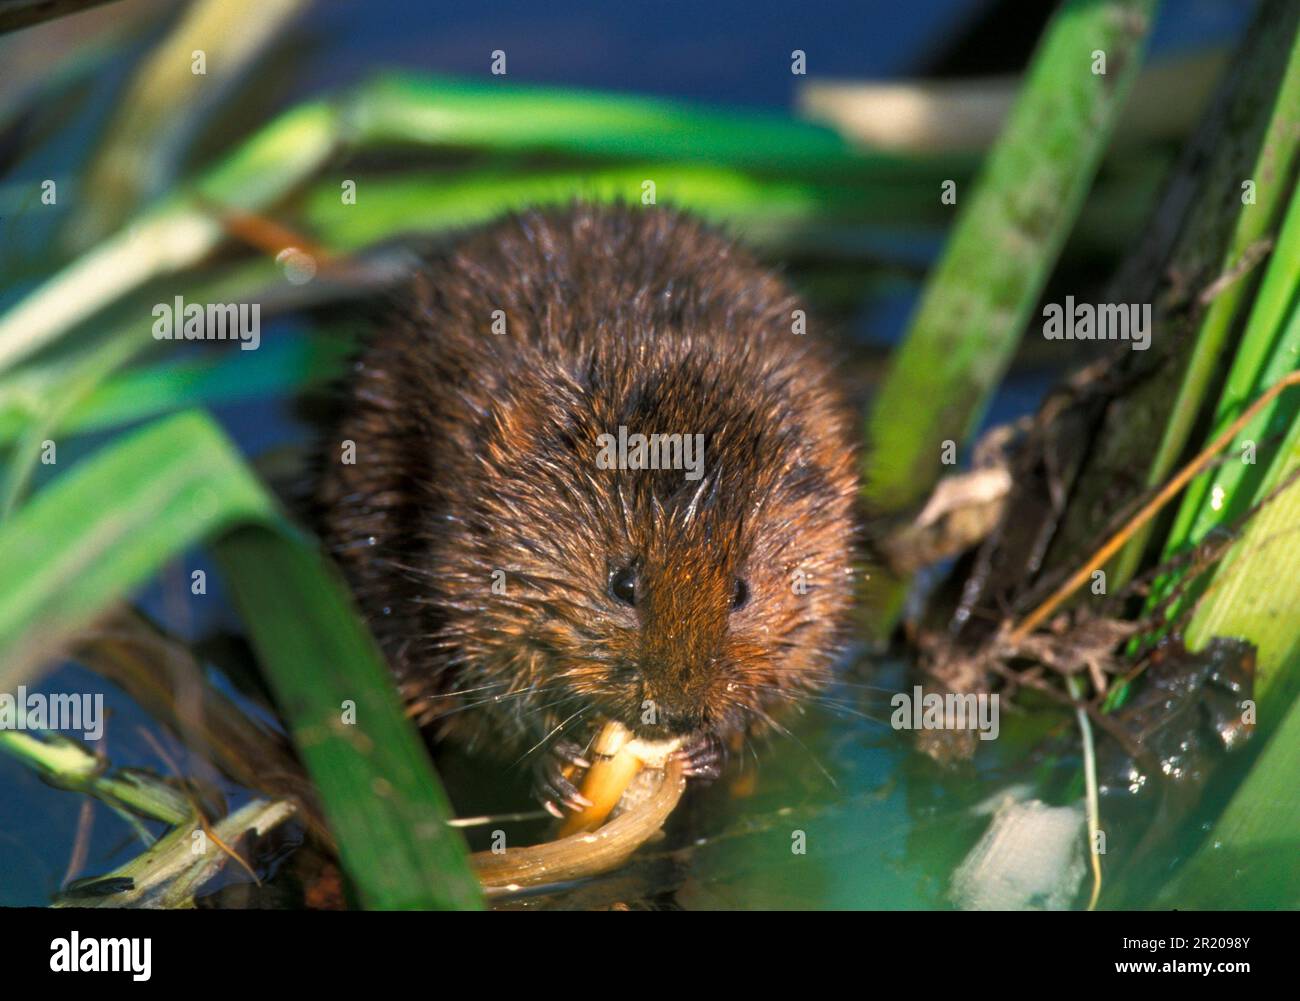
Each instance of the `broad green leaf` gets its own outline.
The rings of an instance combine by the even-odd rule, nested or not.
[[[891,512],[904,510],[924,497],[938,478],[943,440],[964,441],[980,422],[1083,203],[1140,63],[1143,46],[1156,6],[1155,0],[1072,0],[1048,25],[1007,123],[970,192],[958,192],[960,214],[940,262],[932,274],[870,415],[865,494],[872,507]],[[1107,73],[1092,73],[1093,52],[1106,52]]]
[[[188,412],[158,422],[121,439],[55,480],[0,529],[0,564],[5,574],[0,596],[0,689],[13,688],[114,601],[127,597],[167,561],[204,542],[210,542],[222,565],[295,743],[316,784],[343,863],[366,907],[476,907],[481,899],[459,835],[448,829],[449,805],[416,732],[403,715],[380,654],[345,591],[315,547],[286,521],[220,430],[202,413]],[[341,722],[346,701],[355,705],[355,726]]]

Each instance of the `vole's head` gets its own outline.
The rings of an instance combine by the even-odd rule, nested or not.
[[[478,747],[525,749],[554,738],[582,739],[609,717],[642,735],[731,734],[764,719],[826,680],[850,605],[856,465],[851,424],[831,385],[830,368],[805,332],[805,312],[782,281],[728,239],[684,215],[660,208],[580,206],[511,218],[483,231],[417,279],[401,314],[377,331],[349,384],[349,409],[337,437],[356,443],[356,465],[331,463],[322,488],[323,529],[420,720],[455,730]]]
[[[461,486],[454,537],[433,556],[451,593],[436,641],[461,653],[463,688],[500,685],[494,713],[508,713],[535,742],[553,734],[583,740],[602,719],[617,719],[644,738],[734,733],[826,682],[851,596],[854,467],[845,427],[826,401],[810,391],[799,408],[790,406],[790,385],[779,374],[734,385],[710,375],[712,361],[697,348],[689,357],[662,360],[660,369],[603,384],[542,370],[515,387],[483,428],[481,476]]]

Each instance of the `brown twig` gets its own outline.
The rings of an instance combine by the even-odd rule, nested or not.
[[[136,730],[153,749],[171,772],[177,788],[188,800],[197,823],[204,833],[220,850],[239,864],[250,876],[256,885],[261,886],[261,882],[251,865],[232,847],[225,843],[216,832],[202,805],[176,762],[157,739],[145,728],[141,726]]]
[[[1116,554],[1129,539],[1164,507],[1193,478],[1201,472],[1259,411],[1287,388],[1300,383],[1300,370],[1288,374],[1268,389],[1173,478],[1118,531],[1113,535],[1064,583],[1048,598],[1011,630],[1006,641],[1013,646],[1019,643],[1089,579],[1092,573]]]
[[[320,265],[325,265],[332,261],[335,255],[326,247],[302,233],[264,215],[236,209],[197,194],[194,198],[200,207],[218,220],[227,234],[271,257],[275,257],[283,251],[292,248],[308,254]]]

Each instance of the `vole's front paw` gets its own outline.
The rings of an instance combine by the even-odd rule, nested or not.
[[[535,796],[549,813],[558,818],[564,817],[563,808],[576,812],[592,805],[565,773],[570,765],[582,769],[590,768],[590,763],[583,755],[583,748],[575,742],[562,740],[554,743],[545,751],[536,768],[533,790]]]
[[[697,734],[688,738],[673,755],[683,761],[685,775],[706,782],[716,780],[721,774],[725,760],[725,753],[722,744],[710,734]]]

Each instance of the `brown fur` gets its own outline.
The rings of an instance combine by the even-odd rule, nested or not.
[[[688,217],[669,210],[579,206],[512,217],[469,237],[456,252],[417,275],[408,307],[372,335],[348,387],[346,409],[319,494],[324,537],[349,579],[417,717],[483,747],[519,753],[558,733],[581,742],[603,718],[619,718],[643,733],[643,702],[652,699],[670,731],[735,736],[824,682],[841,643],[852,590],[855,459],[850,421],[812,337],[792,334],[792,311],[800,306],[783,283],[732,243]],[[703,433],[704,479],[690,482],[682,472],[597,469],[597,438],[621,426],[633,433]],[[631,561],[640,566],[636,608],[610,595],[610,575]],[[356,465],[339,463],[338,441],[356,442]],[[747,581],[749,602],[732,610],[736,578]],[[508,317],[505,336],[490,332],[497,308]],[[492,593],[493,570],[506,571],[506,594]],[[807,594],[795,593],[793,574],[807,573]]]

